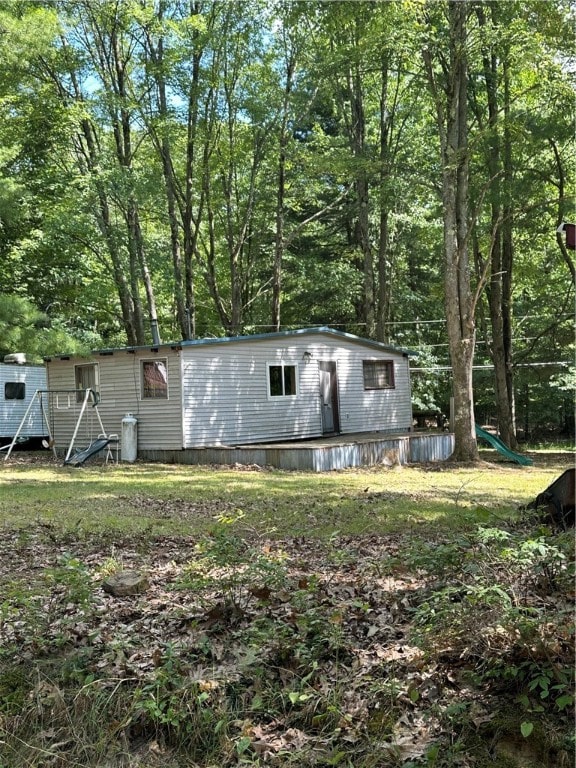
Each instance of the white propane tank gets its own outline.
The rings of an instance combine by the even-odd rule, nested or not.
[[[127,413],[122,420],[121,443],[121,455],[122,461],[129,462],[134,462],[137,457],[137,420],[131,413]]]

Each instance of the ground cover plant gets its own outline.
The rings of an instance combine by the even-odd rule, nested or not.
[[[63,467],[45,455],[20,455],[0,469],[0,767],[205,768],[235,765],[367,768],[565,766],[573,764],[573,534],[553,528],[536,513],[519,511],[574,461],[571,454],[539,455],[530,469],[497,462],[488,451],[478,466],[438,465],[352,470],[320,475],[251,468],[193,467],[151,465]],[[101,589],[107,576],[128,570],[146,574],[148,585],[140,594],[118,598]]]

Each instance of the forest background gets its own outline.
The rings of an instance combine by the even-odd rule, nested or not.
[[[557,226],[574,218],[575,65],[574,6],[567,0],[333,2],[161,0],[3,0],[0,11],[0,353],[24,351],[40,360],[43,355],[208,336],[236,335],[326,325],[418,351],[413,367],[414,409],[447,411],[455,350],[464,350],[473,385],[477,421],[492,421],[513,448],[518,436],[539,438],[549,430],[574,434],[574,258]],[[461,298],[465,301],[451,329],[449,315]],[[455,262],[449,260],[450,232],[456,232]]]

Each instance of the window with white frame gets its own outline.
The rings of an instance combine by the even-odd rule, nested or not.
[[[394,376],[394,366],[393,361],[385,360],[363,360],[363,372],[364,390],[374,390],[391,389],[395,387]]]
[[[141,385],[142,399],[168,399],[167,360],[143,360],[141,370]]]
[[[297,365],[285,363],[268,363],[268,393],[271,398],[282,397],[293,397],[297,395]]]

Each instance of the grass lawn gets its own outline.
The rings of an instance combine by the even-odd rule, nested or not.
[[[493,452],[483,450],[480,464],[382,468],[316,474],[263,469],[141,464],[63,467],[46,454],[14,454],[0,472],[0,768],[28,766],[159,768],[253,765],[369,768],[563,766],[571,763],[573,695],[573,537],[520,510],[575,460],[572,453],[535,452],[532,468],[498,462]],[[102,589],[103,580],[126,569],[144,574],[148,584],[141,594],[115,598]]]
[[[233,469],[152,464],[114,465],[88,464],[81,468],[63,467],[46,454],[39,454],[37,462],[30,462],[27,455],[0,466],[0,523],[10,527],[26,527],[39,520],[65,530],[72,528],[86,531],[119,530],[135,534],[147,530],[167,534],[186,534],[208,530],[218,515],[243,513],[243,527],[254,527],[260,535],[292,536],[302,534],[326,537],[337,531],[347,534],[403,531],[413,525],[460,527],[475,521],[475,510],[510,511],[534,498],[573,460],[570,453],[541,454],[534,467],[521,468],[509,463],[492,463],[495,452],[483,451],[487,462],[471,468],[429,464],[426,468],[404,467],[351,470],[322,474],[243,468]]]

